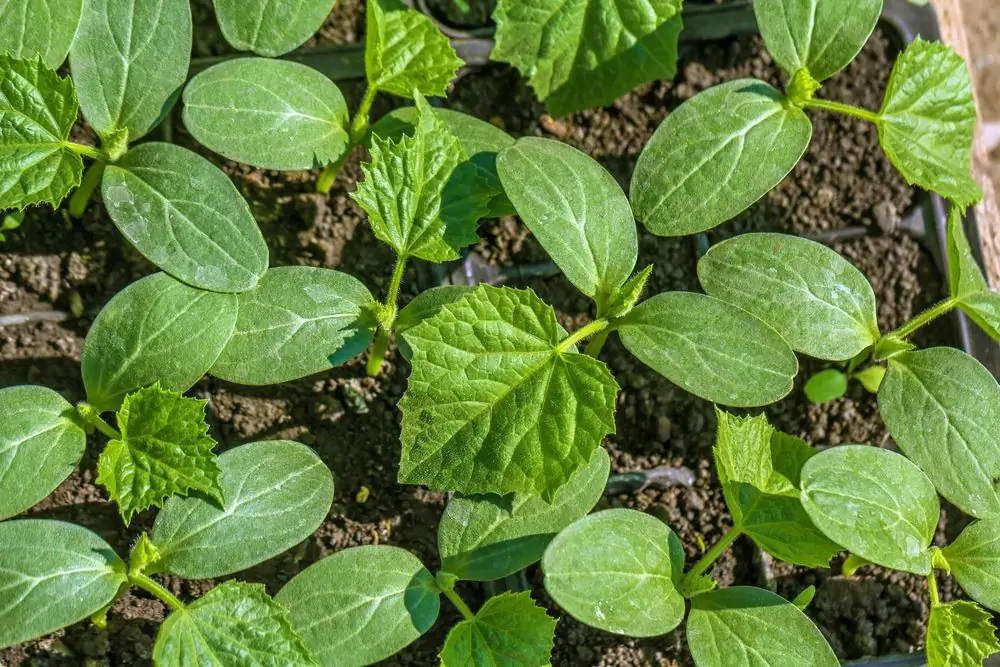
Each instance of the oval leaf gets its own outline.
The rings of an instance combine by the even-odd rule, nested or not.
[[[825,403],[841,397],[846,393],[848,385],[848,376],[838,369],[830,368],[819,372],[810,377],[802,389],[811,403],[820,404]]]
[[[933,348],[925,350],[902,353],[890,358],[888,371],[879,389],[878,400],[880,412],[890,432],[902,451],[926,473],[941,494],[965,512],[979,518],[1000,516],[1000,490],[996,484],[1000,474],[1000,386],[988,370],[974,358],[955,348]]]
[[[639,304],[623,320],[619,332],[625,347],[641,361],[674,383],[700,397],[720,404],[743,407],[765,405],[777,401],[791,391],[798,364],[794,354],[785,341],[772,329],[752,315],[719,299],[695,293],[674,292],[657,295]]]
[[[156,518],[151,538],[161,555],[154,569],[193,579],[218,577],[248,568],[289,549],[311,535],[324,520],[332,504],[334,484],[331,472],[311,449],[299,443],[287,441],[263,441],[240,446],[223,453],[216,459],[221,472],[219,480],[225,502],[221,509],[214,502],[198,497],[171,497]]]
[[[237,50],[247,50],[272,58],[288,53],[308,40],[324,23],[335,4],[335,0],[283,0],[279,3],[268,0],[213,0],[216,17],[226,41]]]
[[[556,620],[548,616],[545,610],[534,603],[529,591],[519,593],[505,592],[489,598],[471,619],[463,620],[451,629],[440,654],[442,666],[470,666],[513,667],[550,665]]]
[[[926,575],[931,568],[931,555],[928,549],[938,523],[940,505],[934,486],[920,470],[903,456],[877,447],[857,445],[834,447],[810,458],[802,468],[801,489],[802,504],[817,527],[833,541],[868,561],[890,568]]]
[[[546,590],[559,605],[579,621],[602,630],[634,637],[646,637],[664,634],[678,626],[684,616],[684,601],[674,584],[676,555],[672,554],[675,537],[669,527],[654,517],[634,510],[612,509],[599,512],[579,520],[558,534],[549,545],[542,560]]]
[[[213,293],[195,289],[159,272],[135,282],[120,292],[102,309],[88,332],[82,355],[81,369],[88,400],[101,411],[117,411],[127,393],[158,382],[165,388],[180,392],[186,391],[204,375],[215,361],[233,332],[237,316],[237,298],[233,295]]]
[[[125,565],[106,542],[90,530],[69,523],[47,520],[16,520],[0,523],[0,647],[9,646],[42,636],[88,617],[112,601],[119,588],[125,581]]]
[[[212,368],[211,373],[220,379],[250,385],[275,384],[293,380],[334,367],[364,350],[372,340],[376,323],[368,311],[374,300],[367,288],[352,276],[329,269],[297,266],[270,269],[254,290],[239,295],[239,313],[233,335]]]
[[[631,183],[630,198],[635,215],[652,233],[663,236],[680,236],[707,230],[736,216],[776,186],[796,165],[808,146],[812,131],[811,121],[801,110],[786,104],[784,96],[766,83],[751,78],[726,83],[707,89],[684,103],[667,117],[644,148],[637,162]]]
[[[362,546],[343,550],[308,567],[285,585],[274,599],[290,611],[292,624],[316,661],[324,667],[347,667],[371,664],[393,655],[429,630],[438,617],[440,606],[439,594],[433,577],[416,557],[401,548],[386,546]]]
[[[6,53],[16,59],[28,59],[39,55],[49,68],[58,69],[64,61],[76,34],[83,6],[83,0],[8,0],[0,9],[0,23],[4,28],[0,33],[0,53]]]
[[[942,550],[952,574],[968,595],[991,610],[1000,610],[1000,519],[979,520],[966,527],[955,541]]]

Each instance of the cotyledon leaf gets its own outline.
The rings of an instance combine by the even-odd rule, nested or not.
[[[9,0],[0,7],[0,23],[4,28],[0,33],[0,53],[6,52],[14,58],[27,59],[40,56],[49,68],[58,69],[65,60],[77,31],[83,7],[83,0]]]
[[[508,591],[489,598],[471,619],[464,619],[450,630],[440,654],[441,667],[489,666],[494,667],[544,667],[550,665],[556,619],[549,617],[545,610],[533,601],[529,591],[516,593]]]
[[[982,605],[994,610],[1000,610],[1000,520],[996,519],[977,520],[966,527],[955,541],[941,550],[948,563],[952,574],[967,594]]]
[[[278,3],[271,0],[213,0],[216,17],[226,41],[236,49],[252,51],[260,55],[272,58],[283,55],[301,45],[322,26],[337,0],[282,0]]]

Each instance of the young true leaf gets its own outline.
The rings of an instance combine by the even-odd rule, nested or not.
[[[438,313],[402,335],[413,352],[409,387],[399,405],[403,415],[400,481],[467,493],[534,493],[551,501],[557,489],[566,483],[575,469],[587,463],[605,435],[614,431],[614,411],[618,385],[602,361],[580,354],[560,341],[564,337],[553,310],[529,290],[483,286],[461,299],[442,307]]]
[[[1000,341],[1000,294],[995,291],[989,291],[967,297],[960,306],[961,310],[965,313],[991,337],[995,340]]]
[[[207,401],[185,397],[179,393],[164,389],[157,384],[127,396],[118,412],[118,424],[122,437],[109,443],[99,457],[97,482],[105,486],[111,499],[117,503],[126,526],[135,513],[153,506],[160,507],[166,497],[198,491],[222,503],[223,497],[219,481],[219,470],[212,450],[216,443],[209,435],[204,413]]]
[[[466,285],[443,285],[423,291],[399,311],[393,326],[394,330],[398,334],[414,327],[436,314],[445,306],[459,300],[474,291],[475,287]]]
[[[600,448],[595,450],[588,465],[578,468],[563,487],[558,490],[551,504],[532,494],[514,494],[511,498],[487,495],[453,497],[447,505],[438,528],[438,549],[442,562],[442,570],[453,574],[463,580],[486,581],[501,579],[522,569],[541,559],[549,543],[557,533],[589,512],[602,496],[608,479],[610,461],[606,451]]]
[[[373,137],[371,146],[372,162],[361,166],[365,177],[351,197],[367,212],[375,235],[393,248],[400,257],[414,257],[439,262],[459,258],[458,249],[476,242],[478,238],[476,231],[478,221],[487,211],[487,193],[481,177],[473,170],[457,168],[468,159],[458,141],[438,118],[427,102],[418,94],[416,99],[418,120],[413,136],[402,136],[398,142]]]
[[[497,169],[505,191],[521,218],[571,283],[596,301],[599,313],[603,314],[618,291],[631,276],[637,258],[638,246],[635,223],[627,198],[612,175],[588,155],[557,141],[527,136],[499,154],[497,161]]]
[[[960,209],[954,205],[948,215],[948,262],[950,277],[950,294],[953,299],[959,300],[959,308],[963,311],[994,339],[1000,340],[1000,294],[991,291],[973,253],[965,233]]]
[[[348,145],[348,109],[339,88],[323,74],[305,65],[289,61],[258,58],[245,58],[220,63],[199,74],[190,81],[184,91],[183,123],[199,143],[230,159],[266,169],[289,170],[309,169],[335,161],[342,157]]]
[[[657,79],[671,80],[676,73],[677,41],[681,27],[681,0],[595,0],[500,0],[493,15],[497,25],[496,44],[490,58],[510,63],[527,76],[539,99],[545,101],[551,114],[558,117],[588,108],[607,105],[639,85]]]
[[[121,160],[107,167],[102,182],[102,196],[110,217],[122,233],[150,261],[179,280],[201,289],[222,292],[242,292],[253,288],[268,267],[268,249],[246,202],[226,175],[206,159],[187,149],[164,143],[147,143],[129,151]]]
[[[260,55],[273,58],[288,53],[308,40],[324,24],[336,0],[283,0],[277,3],[266,0],[213,0],[216,17],[226,41],[237,50],[252,51]]]
[[[958,349],[942,347],[898,354],[889,360],[889,369],[880,387],[878,401],[880,412],[890,432],[902,451],[924,471],[942,495],[965,512],[978,518],[1000,516],[1000,489],[996,486],[1000,472],[1000,443],[996,440],[1000,421],[1000,386],[990,372],[975,359]]]
[[[812,403],[819,404],[825,403],[841,397],[846,393],[848,382],[847,376],[841,370],[831,368],[819,372],[810,377],[803,388],[807,397]]]
[[[927,42],[918,37],[900,54],[893,69],[877,123],[881,144],[887,155],[908,182],[942,195],[963,209],[979,200],[983,193],[970,175],[971,151],[976,114],[969,74],[964,60],[949,47],[937,42]]]
[[[10,0],[0,7],[0,24],[5,27],[0,33],[0,53],[6,53],[16,59],[28,59],[39,56],[49,68],[58,69],[64,61],[76,34],[83,6],[83,0]]]
[[[955,541],[943,549],[943,555],[951,569],[952,574],[967,594],[981,604],[993,610],[1000,610],[1000,523],[997,519],[978,520],[966,527]]]
[[[834,2],[823,0],[762,0],[753,4],[758,25],[768,51],[790,76],[805,68],[814,80],[823,81],[842,69],[855,58],[873,31],[881,13],[883,0],[859,0],[850,3]]]
[[[72,405],[54,391],[40,386],[15,386],[0,389],[0,504],[0,520],[14,516],[28,509],[49,495],[75,468],[84,454],[86,443],[86,433]]]
[[[534,603],[529,591],[518,593],[506,592],[488,599],[472,619],[463,620],[452,628],[448,635],[440,655],[442,667],[457,667],[487,665],[498,667],[547,667],[550,663],[550,656],[553,645],[556,620],[548,616],[545,610]]]
[[[966,601],[958,601],[931,607],[926,639],[927,667],[980,667],[985,659],[1000,651],[1000,644],[995,635],[995,628],[992,623],[992,615],[974,603]]]
[[[219,577],[248,568],[289,549],[311,535],[324,520],[332,503],[334,484],[330,471],[312,450],[302,444],[286,441],[263,441],[240,446],[223,453],[216,459],[220,470],[219,485],[224,502],[221,507],[207,499],[195,496],[170,498],[156,518],[151,539],[159,551],[159,558],[152,571],[163,571],[194,579]]]
[[[863,386],[869,393],[877,394],[879,390],[887,370],[886,366],[875,366],[873,365],[856,372],[853,375]]]
[[[837,667],[841,664],[821,632],[806,615],[790,602],[767,590],[749,587],[733,587],[701,594],[691,598],[691,608],[686,627],[687,641],[695,662],[700,667],[753,667],[766,664],[771,667]]]
[[[254,290],[238,295],[239,312],[233,334],[211,369],[212,375],[228,381],[252,385],[275,384],[293,380],[334,367],[362,351],[372,340],[376,323],[369,311],[375,300],[365,286],[350,275],[324,268],[296,266],[274,268],[267,271]]]
[[[0,647],[6,647],[44,635],[86,618],[111,602],[125,580],[125,565],[106,542],[90,530],[69,523],[47,520],[17,520],[0,523]]]
[[[66,145],[76,118],[78,108],[72,81],[68,78],[61,78],[39,59],[17,60],[0,52],[0,70],[5,74],[0,80],[0,147],[6,155],[0,165],[0,210],[11,208],[22,209],[30,204],[48,203],[55,207],[81,181],[82,159]]]
[[[237,317],[237,299],[235,295],[213,293],[190,288],[161,272],[135,282],[120,292],[102,309],[88,332],[82,355],[81,369],[88,400],[100,411],[116,411],[127,394],[158,381],[165,388],[183,392],[195,384],[208,370],[219,356],[233,332]]]
[[[438,617],[440,606],[439,593],[433,577],[416,557],[402,549],[390,546],[360,546],[340,551],[308,567],[286,584],[275,597],[276,601],[289,610],[292,624],[315,660],[323,667],[345,667],[371,664],[393,655],[429,630]]]
[[[161,667],[186,667],[190,665],[239,665],[249,667],[268,667],[279,665],[316,666],[303,644],[292,628],[287,611],[267,595],[263,585],[228,581],[214,588],[201,598],[183,608],[172,612],[159,631],[153,653],[154,662]]]
[[[816,358],[840,361],[852,358],[879,339],[874,293],[870,284],[860,271],[834,251],[816,242],[787,234],[752,233],[734,237],[712,247],[698,262],[699,280],[707,293],[736,305],[769,323],[795,350]]]
[[[926,575],[931,567],[930,543],[938,522],[940,506],[933,484],[919,469],[903,456],[877,447],[857,445],[844,445],[824,451],[810,459],[802,469],[801,502],[818,528],[838,544],[869,561],[890,568]]]
[[[654,517],[634,510],[612,509],[599,512],[580,519],[558,534],[549,545],[542,560],[546,590],[559,605],[577,620],[600,629],[633,637],[646,637],[660,635],[673,630],[681,621],[685,612],[684,601],[675,586],[675,579],[681,574],[674,569],[683,567],[683,550],[670,528]]]
[[[102,137],[127,129],[127,142],[134,142],[155,127],[169,109],[186,78],[192,45],[192,21],[189,0],[87,0],[80,25],[70,53],[70,62],[83,113],[89,123]]]
[[[423,95],[445,96],[448,85],[463,62],[456,54],[448,39],[427,16],[406,7],[398,0],[372,0],[367,2],[365,52],[365,69],[369,88],[411,98],[415,89]]]
[[[652,233],[663,236],[679,236],[704,231],[732,218],[758,200],[782,180],[799,161],[811,139],[812,123],[802,110],[788,104],[781,93],[764,82],[752,79],[741,79],[709,88],[684,103],[667,117],[644,148],[637,162],[631,183],[630,199],[635,215]]]
[[[745,407],[764,405],[777,401],[791,391],[798,364],[794,354],[787,344],[775,331],[752,315],[730,304],[706,295],[684,292],[672,292],[657,295],[639,304],[621,321],[619,332],[625,347],[640,360],[675,384],[700,397],[720,404]]]

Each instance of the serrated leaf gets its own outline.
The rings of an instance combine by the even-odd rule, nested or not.
[[[483,286],[455,302],[443,306],[437,314],[402,334],[413,353],[409,386],[399,405],[403,415],[400,481],[467,493],[533,493],[550,501],[577,468],[586,464],[607,433],[615,432],[614,414],[618,385],[603,362],[561,347],[562,333],[553,310],[529,290]]]
[[[143,532],[136,543],[130,551],[129,558],[129,571],[142,573],[148,568],[154,567],[161,558],[160,552],[152,542],[147,533]]]
[[[809,460],[802,470],[801,503],[817,527],[832,540],[869,561],[887,567],[923,575],[931,571],[931,554],[929,549],[939,518],[940,504],[933,484],[915,465],[902,455],[872,446],[844,445],[823,451]]]
[[[641,297],[647,281],[653,270],[654,265],[650,264],[627,280],[623,286],[616,291],[607,310],[607,317],[616,318],[625,316],[632,310]]]
[[[561,607],[580,622],[607,631],[634,637],[647,637],[665,634],[680,625],[685,609],[684,601],[676,587],[677,571],[676,539],[668,526],[652,516],[630,509],[612,509],[598,512],[578,520],[558,534],[549,545],[542,560],[546,590]]]
[[[409,98],[415,89],[423,95],[445,96],[448,85],[463,62],[456,54],[448,39],[427,16],[406,7],[398,0],[371,0],[366,4],[365,70],[369,86],[374,89]]]
[[[500,0],[493,15],[497,24],[496,43],[490,59],[511,63],[528,79],[539,99],[545,102],[551,114],[557,117],[592,107],[605,106],[641,84],[658,79],[671,80],[676,72],[678,34],[682,28],[680,0],[505,0]]]
[[[369,311],[375,300],[362,283],[350,275],[325,268],[294,266],[273,268],[266,272],[255,289],[238,295],[239,312],[232,336],[211,368],[212,375],[231,382],[253,385],[275,384],[301,378],[339,365],[364,350],[372,340],[376,323]]]
[[[750,587],[732,587],[697,595],[691,599],[691,608],[686,627],[687,641],[695,662],[700,667],[753,667],[766,664],[770,667],[839,667],[840,663],[821,632],[808,617],[792,603],[769,591]]]
[[[58,69],[64,61],[76,34],[83,7],[83,0],[9,0],[0,9],[0,25],[5,27],[0,33],[0,53],[6,53],[16,59],[27,59],[39,56],[49,68]]]
[[[109,215],[122,234],[151,262],[176,278],[197,288],[220,292],[243,292],[253,288],[268,268],[268,249],[246,202],[226,175],[206,159],[187,149],[164,143],[146,143],[129,151],[116,163],[107,167],[102,182],[102,196]]]
[[[630,199],[635,216],[652,233],[663,236],[680,236],[707,230],[736,216],[776,186],[796,165],[808,146],[812,132],[811,122],[802,110],[788,104],[781,93],[764,82],[752,79],[743,79],[717,85],[694,96],[668,115],[640,154],[631,182]]]
[[[605,449],[596,449],[588,464],[577,469],[566,484],[558,490],[551,504],[534,495],[519,493],[509,497],[491,495],[453,496],[441,518],[438,530],[438,551],[442,562],[441,569],[451,573],[463,580],[486,581],[501,579],[540,560],[553,537],[560,531],[589,512],[603,495],[610,469],[610,461]]]
[[[995,519],[977,520],[966,527],[953,543],[945,547],[942,551],[954,577],[968,595],[981,604],[993,610],[1000,610],[1000,520]]]
[[[958,349],[942,347],[898,354],[890,359],[888,371],[881,385],[878,396],[879,410],[890,432],[902,451],[928,476],[942,495],[965,512],[978,518],[1000,516],[1000,490],[996,484],[1000,474],[1000,384],[980,362]]]
[[[311,67],[291,61],[260,58],[243,58],[219,63],[195,76],[185,87],[183,119],[185,126],[199,143],[229,159],[266,169],[299,170],[322,166],[340,159],[348,147],[348,111],[343,95],[335,83]]]
[[[292,628],[287,611],[267,595],[263,585],[229,581],[215,587],[200,599],[170,614],[159,630],[153,650],[153,659],[159,667],[187,667],[191,665],[258,667],[276,667],[280,665],[310,666],[316,664]]]
[[[612,299],[632,274],[637,257],[638,245],[635,222],[626,196],[612,175],[588,155],[572,147],[553,140],[526,136],[500,153],[497,159],[497,170],[506,193],[522,220],[571,283],[597,303],[598,311],[603,314]]]
[[[126,579],[124,564],[105,541],[86,528],[63,522],[48,520],[15,520],[0,523],[0,647],[11,646],[52,632],[86,618],[110,603]]]
[[[170,498],[157,516],[151,539],[160,552],[154,571],[165,571],[191,579],[215,578],[243,570],[288,550],[312,534],[325,519],[333,500],[334,482],[330,471],[311,449],[299,443],[287,441],[262,441],[236,447],[222,454],[215,460],[221,472],[217,481],[224,501],[221,505],[196,496]]]
[[[621,321],[618,330],[625,347],[641,361],[680,387],[704,399],[725,405],[746,407],[764,405],[777,401],[791,391],[799,365],[790,347],[774,330],[748,312],[713,297],[690,292],[671,292],[657,295],[639,304]]]
[[[963,209],[979,200],[983,194],[971,175],[971,153],[976,114],[971,84],[965,61],[951,48],[938,42],[926,42],[918,36],[899,56],[893,69],[877,122],[880,141],[888,157],[909,183],[940,194]]]
[[[289,610],[292,624],[316,661],[323,667],[350,667],[371,664],[393,655],[429,630],[438,617],[440,606],[439,593],[432,576],[418,559],[404,549],[390,546],[360,546],[340,551],[306,568],[283,587],[275,599]]]
[[[882,11],[882,0],[861,0],[849,3],[820,0],[762,0],[754,3],[754,10],[759,28],[768,51],[779,65],[791,76],[804,67],[816,81],[823,81],[847,66],[860,51],[873,31]]]
[[[89,402],[102,412],[117,410],[128,393],[157,382],[165,388],[183,392],[195,384],[211,367],[232,335],[237,318],[237,298],[233,295],[208,292],[189,287],[165,274],[159,273],[136,281],[114,296],[98,315],[87,334],[82,354],[81,371]]]
[[[698,261],[698,278],[708,294],[732,303],[762,319],[776,330],[793,349],[813,357],[838,361],[850,359],[878,340],[879,331],[876,319],[875,296],[870,283],[858,269],[830,248],[804,238],[781,234],[753,233],[737,236],[715,245]]]
[[[488,599],[472,619],[463,620],[452,628],[448,635],[440,655],[442,667],[486,667],[545,667],[550,664],[550,656],[554,641],[556,619],[549,617],[544,609],[535,604],[529,592],[505,592]]]
[[[91,126],[102,136],[126,129],[128,142],[135,142],[159,123],[171,106],[186,78],[192,46],[192,20],[189,0],[87,0],[70,55],[71,69],[84,115]]]
[[[995,653],[1000,652],[1000,644],[995,635],[995,628],[992,623],[992,615],[974,603],[966,601],[958,601],[931,607],[926,640],[927,663],[928,667],[981,667],[984,660]]]
[[[844,396],[847,390],[848,378],[841,370],[832,368],[819,371],[808,379],[803,389],[809,401],[815,404],[822,404]]]
[[[439,312],[443,306],[453,303],[474,291],[475,287],[466,285],[443,285],[428,289],[420,293],[403,308],[399,311],[393,326],[394,331],[398,334],[414,327]]]
[[[305,42],[322,26],[333,8],[336,0],[283,0],[279,2],[263,0],[213,0],[215,14],[226,41],[237,50],[254,52],[260,55],[275,58],[291,51]]]
[[[15,386],[0,389],[0,492],[0,520],[14,516],[30,508],[50,494],[75,468],[83,456],[86,445],[86,433],[72,405],[56,392],[40,386]]]
[[[56,206],[82,179],[82,158],[67,147],[68,136],[76,120],[78,107],[73,82],[68,78],[60,77],[39,59],[17,60],[0,52],[0,70],[5,74],[0,80],[0,147],[6,155],[0,163],[0,209],[16,208],[21,209],[31,204],[46,203]]]

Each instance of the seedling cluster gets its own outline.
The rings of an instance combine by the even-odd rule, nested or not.
[[[364,665],[392,656],[436,624],[443,595],[462,615],[440,650],[442,665],[548,665],[556,622],[526,592],[497,594],[474,612],[458,593],[457,583],[500,580],[540,561],[550,598],[581,623],[634,638],[665,634],[685,622],[689,651],[701,667],[838,665],[833,649],[805,613],[812,590],[790,602],[762,588],[717,588],[711,565],[741,535],[787,563],[821,568],[846,549],[846,573],[871,563],[928,577],[931,610],[926,652],[931,666],[967,667],[1000,650],[987,608],[1000,613],[1000,489],[1000,385],[978,361],[953,347],[917,350],[908,338],[926,322],[957,308],[1000,341],[1000,295],[990,290],[965,237],[961,214],[981,196],[968,171],[975,111],[965,62],[945,45],[916,40],[900,54],[878,113],[817,97],[823,83],[857,56],[882,12],[881,0],[756,0],[755,12],[766,47],[789,76],[785,92],[751,79],[727,82],[694,96],[668,116],[642,151],[627,193],[589,156],[558,141],[509,135],[486,122],[430,104],[444,94],[462,62],[430,19],[394,0],[369,0],[366,11],[365,92],[353,118],[336,83],[305,65],[277,58],[303,44],[329,15],[331,0],[251,3],[214,0],[226,41],[252,56],[224,60],[187,80],[193,30],[188,0],[71,0],[0,38],[0,210],[63,201],[79,216],[99,185],[105,209],[123,235],[161,271],[129,285],[103,308],[87,336],[80,368],[88,399],[74,406],[48,387],[18,386],[0,392],[0,647],[20,643],[89,617],[99,625],[112,604],[134,586],[148,591],[172,609],[155,640],[154,661],[161,665]],[[187,605],[151,575],[199,579],[229,576],[290,549],[322,525],[333,500],[333,475],[311,449],[293,442],[256,442],[215,454],[203,402],[183,395],[207,374],[238,384],[270,386],[327,370],[368,350],[367,373],[379,375],[393,335],[411,371],[403,400],[399,481],[454,493],[439,524],[437,572],[401,547],[349,548],[308,566],[271,598],[260,585],[227,581]],[[855,267],[826,246],[785,234],[745,234],[713,246],[697,264],[703,292],[644,293],[653,265],[638,270],[638,222],[661,237],[699,233],[729,220],[768,192],[792,170],[810,143],[809,110],[849,114],[875,123],[884,152],[909,182],[948,198],[950,297],[888,334],[878,329],[873,288]],[[619,385],[598,355],[613,333],[641,363],[700,399],[735,408],[760,408],[789,395],[798,371],[796,352],[837,364],[810,379],[804,390],[817,402],[841,396],[852,378],[877,395],[880,412],[901,453],[859,444],[820,450],[772,428],[764,416],[739,416],[717,409],[716,470],[734,526],[689,567],[678,536],[655,517],[623,508],[589,514],[604,494],[611,463],[601,443],[614,430]],[[681,0],[575,2],[500,0],[495,58],[519,67],[555,116],[610,102],[636,85],[675,74]],[[326,193],[356,148],[368,150],[354,198],[396,258],[383,300],[345,272],[302,266],[269,267],[268,249],[244,198],[213,162],[174,144],[140,140],[158,126],[180,98],[183,123],[197,142],[227,159],[271,170],[319,170],[316,188]],[[409,260],[446,263],[477,241],[479,220],[516,213],[569,282],[594,302],[594,319],[568,333],[534,291],[486,285],[433,287],[400,308],[400,289]],[[64,522],[15,518],[50,494],[77,467],[94,430],[109,438],[98,458],[98,479],[127,525],[136,512],[161,507],[151,533],[140,535],[125,560],[91,531]],[[953,544],[933,547],[940,494],[975,520]],[[935,571],[949,571],[974,601],[940,602]],[[379,92],[413,100],[373,123],[369,113]],[[80,110],[100,139],[100,148],[69,141]],[[11,0],[0,12],[4,21],[50,5],[42,0]],[[70,77],[56,73],[69,53]]]

